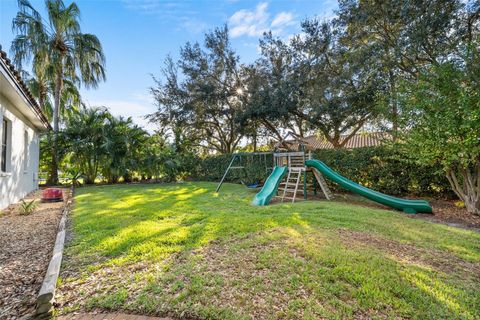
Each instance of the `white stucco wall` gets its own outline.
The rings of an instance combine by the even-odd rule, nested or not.
[[[38,187],[39,148],[39,135],[32,124],[24,117],[23,117],[6,97],[0,94],[0,136],[3,129],[3,118],[6,118],[11,124],[11,130],[10,134],[11,142],[9,150],[7,152],[7,173],[0,172],[0,210],[6,207],[10,204],[18,201],[30,192]],[[24,139],[25,131],[28,131],[28,142],[25,146]],[[25,160],[25,148],[28,148],[28,156]]]

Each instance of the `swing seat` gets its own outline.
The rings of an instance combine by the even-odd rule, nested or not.
[[[266,159],[267,154],[273,154],[269,152],[262,153],[258,153],[254,152],[255,153],[243,153],[233,154],[232,158],[217,187],[215,193],[219,191],[229,171],[233,169],[243,169],[244,175],[248,176],[248,172],[246,172],[245,168],[252,164],[252,160],[248,161],[242,160],[242,157],[249,157],[246,159],[251,159],[252,156],[263,156],[264,163],[266,172],[268,173],[267,158]],[[256,183],[248,185],[241,180],[240,181],[242,184],[251,189],[257,189],[263,186],[263,183]],[[237,166],[232,166],[236,160],[239,165]]]
[[[240,183],[244,186],[250,189],[257,189],[263,187],[263,183],[261,182],[254,183],[248,184],[242,180],[240,180]]]

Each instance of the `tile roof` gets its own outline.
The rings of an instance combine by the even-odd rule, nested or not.
[[[30,91],[25,83],[22,79],[19,72],[15,68],[8,57],[6,53],[2,50],[2,46],[0,44],[0,63],[4,64],[6,68],[10,73],[15,83],[17,84],[18,88],[23,94],[31,106],[38,117],[47,129],[51,130],[52,128],[48,120],[41,109],[38,103]]]
[[[350,149],[377,146],[381,145],[385,140],[390,140],[391,136],[387,133],[383,132],[372,132],[368,133],[367,132],[363,133],[357,133],[341,148]],[[334,149],[333,145],[323,137],[315,136],[309,136],[302,139],[307,150]],[[291,147],[293,150],[298,148],[298,140],[289,140],[291,141],[286,141]],[[342,135],[339,141],[343,141],[348,135]]]

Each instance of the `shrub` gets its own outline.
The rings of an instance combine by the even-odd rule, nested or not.
[[[347,149],[335,150],[322,150],[315,152],[314,157],[324,162],[334,170],[352,180],[365,186],[384,193],[392,195],[405,195],[409,194],[418,195],[427,195],[438,196],[451,195],[450,187],[448,181],[442,171],[435,166],[419,165],[407,155],[401,152],[386,146],[380,146],[345,150]],[[340,190],[336,185],[331,184],[333,189]]]
[[[27,202],[25,200],[21,200],[20,209],[20,213],[24,215],[28,215],[32,213],[33,213],[37,206],[34,198],[34,200]]]
[[[271,155],[262,156],[242,156],[240,160],[236,160],[233,164],[233,166],[243,166],[245,169],[235,169],[230,171],[225,180],[227,182],[231,182],[249,184],[257,183],[265,180],[270,173],[273,165],[273,156]],[[225,154],[206,158],[201,161],[196,175],[194,178],[198,180],[213,181],[220,181],[232,158],[232,154]]]
[[[324,162],[334,170],[354,181],[378,191],[393,195],[404,195],[411,194],[415,195],[448,196],[452,195],[448,181],[442,172],[434,166],[418,165],[406,155],[388,146],[380,146],[348,150],[344,149],[334,150],[320,150],[313,153],[313,157]],[[234,166],[244,165],[246,170],[234,170],[230,171],[225,181],[238,183],[243,182],[247,184],[265,180],[271,171],[273,163],[273,155],[268,155],[266,161],[268,170],[265,170],[265,161],[263,157],[243,157],[242,163],[236,162]],[[197,172],[192,176],[197,180],[220,181],[232,158],[231,154],[207,157],[199,163]],[[329,183],[333,190],[339,191],[344,190],[333,183]]]

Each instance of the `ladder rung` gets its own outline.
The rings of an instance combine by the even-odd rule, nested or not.
[[[300,189],[300,187],[297,191],[298,193],[302,193],[303,195],[303,188]],[[313,187],[312,189],[307,189],[307,194],[308,192],[312,192],[314,191]],[[278,191],[284,191],[285,189],[286,188],[280,188],[279,186]],[[288,190],[291,190],[292,193],[294,190],[294,189],[287,188],[286,190],[287,190],[288,193]]]
[[[231,169],[242,169],[246,167],[241,166],[237,166],[233,167],[233,166],[229,168]]]
[[[298,201],[300,200],[304,200],[303,198],[293,197],[289,197],[286,196],[282,198],[285,199]]]

